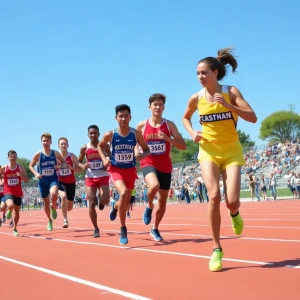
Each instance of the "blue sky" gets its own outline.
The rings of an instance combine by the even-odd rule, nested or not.
[[[218,49],[230,46],[235,47],[239,65],[236,75],[229,75],[222,83],[237,86],[257,113],[258,121],[255,125],[239,120],[238,128],[246,132],[259,144],[265,143],[258,138],[261,121],[272,112],[283,109],[289,110],[288,104],[295,103],[298,114],[300,105],[297,87],[300,66],[299,17],[300,6],[299,1],[225,1],[161,1],[122,1],[78,1],[74,0],[30,1],[1,1],[0,2],[0,28],[1,36],[0,59],[0,101],[2,117],[2,129],[0,133],[0,164],[6,163],[7,151],[14,148],[20,157],[30,158],[41,148],[40,135],[44,132],[50,132],[53,137],[53,148],[57,147],[57,141],[60,136],[68,136],[71,152],[78,154],[81,146],[87,142],[87,127],[91,124],[97,124],[102,134],[116,126],[114,115],[115,104],[128,103],[132,109],[132,126],[149,117],[148,98],[152,93],[161,92],[167,95],[165,117],[175,122],[185,137],[189,137],[182,125],[181,118],[189,97],[201,88],[196,78],[196,65],[199,60],[207,56],[216,56]],[[199,124],[196,114],[194,118],[195,128]]]

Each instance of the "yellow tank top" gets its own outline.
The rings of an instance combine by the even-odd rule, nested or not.
[[[239,137],[236,129],[236,125],[238,120],[238,116],[234,113],[220,104],[218,103],[212,103],[208,102],[205,96],[205,89],[201,89],[199,93],[198,102],[198,111],[200,118],[200,123],[202,126],[202,135],[204,139],[218,143],[224,143],[238,141]],[[229,95],[228,86],[222,85],[222,94],[226,102],[230,103],[230,99]]]
[[[133,188],[131,196],[136,196],[136,190],[134,189]]]

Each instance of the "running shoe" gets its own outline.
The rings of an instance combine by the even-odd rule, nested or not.
[[[233,216],[230,214],[232,222],[232,228],[234,232],[236,235],[240,235],[242,233],[244,226],[243,220],[239,212],[236,216]]]
[[[150,234],[154,239],[156,241],[162,241],[163,239],[163,238],[160,234],[159,230],[158,229],[154,229],[153,226],[151,230],[150,229]]]
[[[209,262],[209,270],[213,272],[219,271],[222,270],[222,265],[223,251],[219,249],[215,249]]]
[[[151,222],[152,217],[152,213],[153,209],[146,207],[144,213],[143,217],[143,221],[145,225],[149,225]]]
[[[127,229],[125,225],[124,227],[121,227],[120,238],[120,240],[119,241],[121,245],[124,245],[128,243],[127,233]]]

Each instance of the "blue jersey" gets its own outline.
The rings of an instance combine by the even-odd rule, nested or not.
[[[42,176],[42,179],[45,181],[49,182],[58,181],[58,176],[56,171],[54,167],[54,165],[57,165],[57,161],[54,150],[51,150],[51,154],[48,156],[41,152],[40,154],[40,158],[39,163],[37,167],[38,171]]]
[[[121,168],[130,168],[135,167],[136,163],[134,153],[134,146],[135,148],[137,142],[136,139],[135,133],[135,129],[130,127],[130,131],[128,135],[124,137],[119,134],[117,129],[113,129],[113,135],[111,143],[111,164],[114,166]]]

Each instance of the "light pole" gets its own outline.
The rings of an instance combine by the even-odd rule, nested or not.
[[[294,128],[293,119],[293,112],[295,109],[295,104],[289,104],[289,107],[292,113],[292,140],[294,140],[294,129],[293,126]]]

